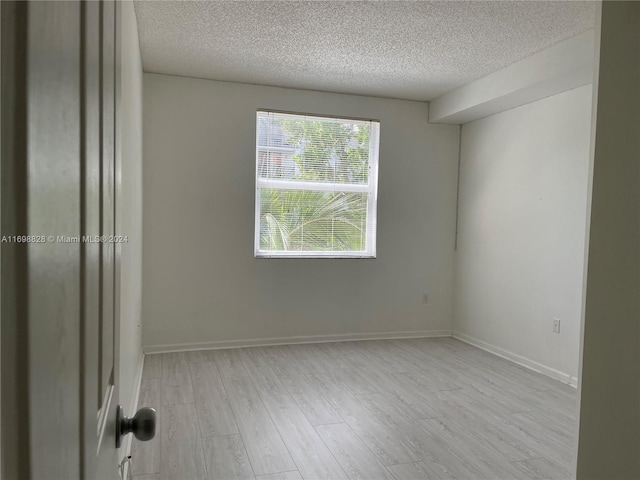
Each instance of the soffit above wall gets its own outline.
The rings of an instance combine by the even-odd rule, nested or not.
[[[429,122],[437,123],[462,124],[529,103],[575,88],[592,83],[594,76],[595,44],[596,40],[594,29],[580,34],[451,91],[431,101],[429,107]]]
[[[222,1],[199,2],[143,0],[135,2],[144,71],[148,72],[295,88],[426,101],[432,99],[589,29],[594,25],[595,3],[579,1],[488,1],[484,2],[382,1],[375,2],[345,1]]]

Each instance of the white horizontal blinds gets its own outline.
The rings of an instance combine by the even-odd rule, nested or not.
[[[368,194],[364,193],[327,192],[308,190],[285,190],[260,188],[260,215],[261,219],[260,250],[273,251],[305,252],[366,251],[367,201]]]
[[[375,256],[375,244],[379,123],[374,121],[350,120],[259,111],[257,115],[256,178],[256,256]]]
[[[371,121],[343,120],[339,119],[266,112],[258,112],[257,134],[258,140],[258,178],[278,180],[354,184],[364,185],[368,183],[370,138]]]

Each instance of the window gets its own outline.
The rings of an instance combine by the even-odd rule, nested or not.
[[[255,257],[376,257],[377,170],[378,166],[379,122],[371,121],[257,111]]]

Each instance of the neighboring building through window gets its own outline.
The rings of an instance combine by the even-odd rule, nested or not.
[[[371,120],[359,120],[258,111],[256,129],[256,190],[255,257],[376,257],[376,225],[379,122]]]

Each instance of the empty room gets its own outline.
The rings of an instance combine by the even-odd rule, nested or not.
[[[640,479],[640,3],[609,1],[106,1],[1,2],[2,384],[1,480],[384,479]]]

